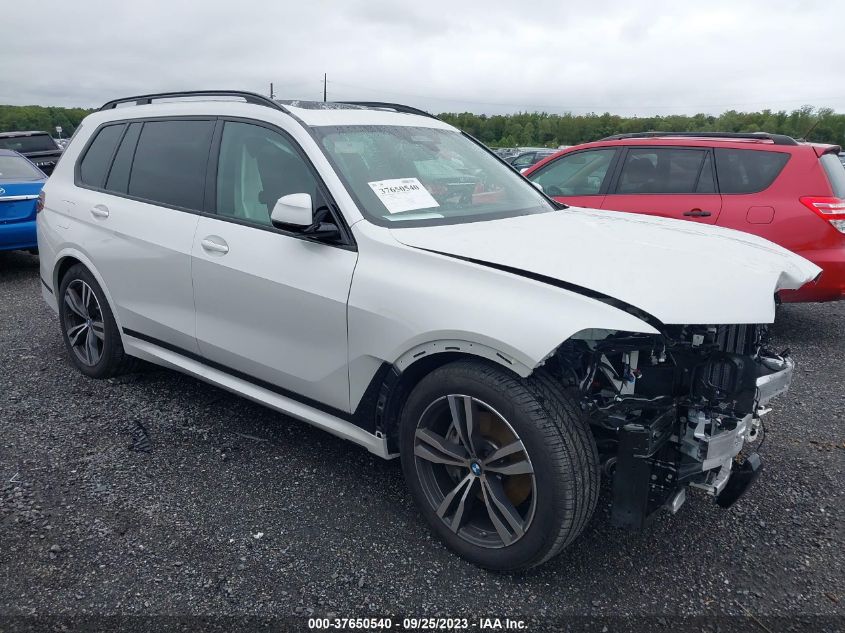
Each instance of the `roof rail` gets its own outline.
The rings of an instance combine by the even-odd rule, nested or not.
[[[665,137],[717,138],[770,140],[776,145],[798,145],[798,143],[794,138],[781,134],[773,134],[762,132],[749,133],[717,132],[643,132],[637,133],[618,134],[606,137],[600,140],[614,140],[644,138]]]
[[[420,109],[405,105],[385,102],[344,101],[345,104],[380,109],[388,109],[403,113],[413,114],[427,117],[437,119],[436,116]]]
[[[223,96],[243,98],[245,102],[258,105],[262,105],[286,112],[286,108],[277,102],[262,95],[253,92],[233,90],[200,90],[196,91],[188,91],[157,93],[127,97],[110,101],[99,108],[100,111],[117,108],[118,104],[134,102],[135,106],[149,104],[154,100],[187,97],[202,97]]]

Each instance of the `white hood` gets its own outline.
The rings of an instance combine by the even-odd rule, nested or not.
[[[710,324],[771,323],[774,319],[774,292],[783,289],[796,289],[815,279],[822,270],[805,259],[763,238],[729,229],[657,217],[570,207],[562,211],[499,220],[429,227],[391,229],[392,236],[405,245],[523,270],[580,286],[616,298],[653,315],[666,324]]]

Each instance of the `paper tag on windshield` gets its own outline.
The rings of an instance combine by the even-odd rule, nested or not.
[[[389,213],[397,213],[414,210],[438,207],[440,206],[417,178],[401,178],[370,182],[368,184],[384,205]]]

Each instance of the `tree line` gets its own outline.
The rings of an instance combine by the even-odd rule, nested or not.
[[[731,110],[717,116],[703,114],[642,117],[625,117],[608,113],[576,115],[572,114],[524,113],[509,115],[490,115],[467,113],[441,113],[439,117],[493,147],[542,146],[555,147],[597,140],[614,134],[653,131],[694,132],[753,132],[760,131],[783,134],[814,141],[845,145],[845,114],[837,114],[831,109],[805,106],[792,112],[765,110],[758,112],[740,112]],[[72,134],[83,118],[93,110],[81,108],[0,105],[0,131],[46,130],[54,134],[56,126],[62,126],[64,137]]]
[[[784,134],[817,142],[845,145],[845,114],[837,114],[831,109],[806,106],[790,112],[766,110],[758,112],[741,112],[730,110],[718,116],[702,114],[641,117],[625,117],[608,113],[576,115],[572,114],[525,113],[487,116],[470,113],[443,113],[439,117],[493,147],[546,146],[572,145],[597,140],[614,134],[656,131],[689,132],[763,132]]]
[[[62,130],[62,136],[67,137],[71,135],[84,117],[88,115],[92,110],[81,108],[0,105],[0,132],[9,131],[28,131],[32,130],[47,131],[55,135],[55,126],[60,126]]]

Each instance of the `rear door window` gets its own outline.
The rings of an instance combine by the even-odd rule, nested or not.
[[[106,189],[117,193],[127,193],[127,188],[132,160],[139,135],[143,124],[139,122],[135,122],[130,124],[120,144],[111,167],[106,183]]]
[[[97,133],[81,160],[79,168],[79,177],[82,184],[96,188],[102,188],[115,151],[125,128],[124,123],[102,127]]]
[[[836,154],[829,153],[824,155],[819,159],[822,165],[832,188],[834,196],[841,199],[845,199],[845,167]]]
[[[720,192],[724,194],[742,194],[759,192],[769,187],[774,181],[789,159],[789,153],[759,150],[733,149],[715,148],[716,167]]]
[[[642,194],[679,194],[712,193],[712,173],[706,160],[710,154],[707,149],[659,148],[642,147],[629,149],[625,157],[616,192],[623,195]]]
[[[712,154],[708,152],[703,165],[701,173],[699,177],[695,192],[703,194],[715,194],[717,190],[714,175]]]
[[[151,202],[193,210],[202,210],[206,170],[210,148],[214,122],[209,120],[171,120],[167,121],[146,121],[141,130],[132,164],[128,187],[128,194]]]

